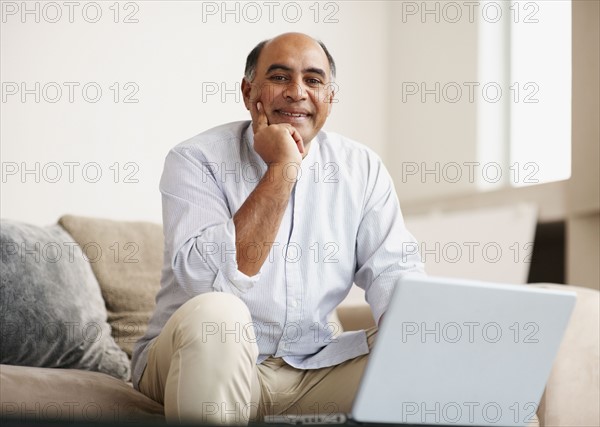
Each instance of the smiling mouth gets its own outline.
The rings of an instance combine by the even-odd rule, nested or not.
[[[295,112],[289,112],[281,110],[275,110],[275,113],[285,117],[296,118],[305,118],[310,116],[311,115],[307,113]]]

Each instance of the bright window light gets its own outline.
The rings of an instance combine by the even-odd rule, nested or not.
[[[499,2],[503,8],[503,20],[495,23],[483,21],[479,27],[479,71],[480,81],[496,81],[503,89],[502,97],[498,103],[481,102],[478,106],[478,155],[481,162],[496,162],[502,166],[503,178],[494,184],[483,179],[479,186],[483,190],[509,185],[516,187],[568,179],[571,174],[571,0],[541,1],[513,1]]]

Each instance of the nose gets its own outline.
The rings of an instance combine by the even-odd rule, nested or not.
[[[296,102],[304,100],[307,98],[307,91],[302,85],[301,81],[293,80],[285,89],[283,93],[284,98],[289,102]]]

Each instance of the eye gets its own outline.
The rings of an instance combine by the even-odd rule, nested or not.
[[[314,86],[322,84],[322,83],[319,79],[315,78],[308,78],[306,81],[308,85]]]
[[[283,75],[274,75],[269,78],[269,79],[273,81],[280,82],[286,81],[287,79],[287,77]]]

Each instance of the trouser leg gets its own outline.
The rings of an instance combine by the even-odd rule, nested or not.
[[[324,417],[338,413],[346,414],[351,412],[352,405],[360,384],[368,359],[368,354],[347,361],[335,366],[313,370],[301,370],[293,368],[279,358],[269,358],[258,367],[262,388],[260,415],[296,415],[311,416],[319,414]],[[377,327],[366,330],[369,349],[372,350],[377,336]],[[535,427],[539,426],[538,416],[534,415],[533,419],[527,423],[527,427]]]
[[[214,424],[245,424],[256,415],[260,396],[256,364],[258,353],[251,316],[245,304],[238,298],[229,294],[213,292],[196,296],[181,306],[171,317],[149,350],[147,366],[139,383],[140,391],[164,405],[166,418],[168,422],[197,421]]]
[[[290,415],[308,415],[342,413],[349,413],[360,383],[368,358],[368,354],[347,361],[335,366],[312,370],[300,370],[287,365],[281,358],[270,358],[258,366],[259,375],[262,386],[262,391],[260,411],[260,416],[281,414]],[[377,328],[374,327],[366,331],[369,349],[372,349],[377,335]]]

